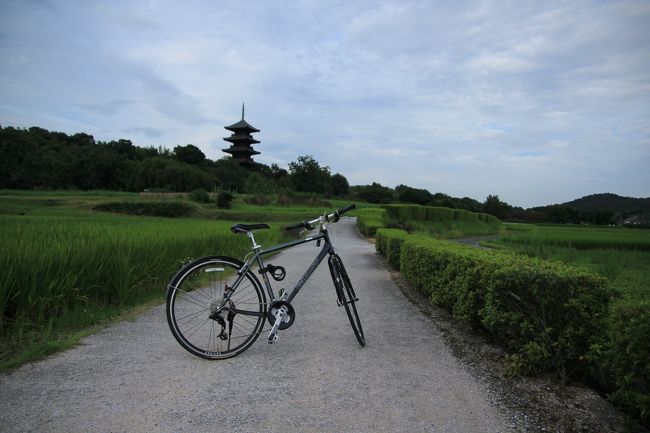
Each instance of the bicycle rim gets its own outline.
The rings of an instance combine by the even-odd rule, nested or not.
[[[252,272],[247,272],[239,285],[231,296],[226,308],[215,314],[224,299],[224,294],[234,283],[242,263],[235,259],[224,257],[212,257],[200,259],[186,266],[174,277],[168,289],[167,300],[167,318],[172,333],[181,346],[194,355],[209,359],[221,359],[234,356],[242,352],[252,345],[261,332],[264,325],[266,313],[266,299],[260,283]]]

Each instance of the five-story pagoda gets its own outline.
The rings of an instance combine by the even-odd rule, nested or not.
[[[260,153],[252,148],[251,145],[261,142],[252,137],[250,133],[261,132],[249,124],[244,120],[244,104],[242,104],[242,119],[236,123],[229,126],[225,126],[225,129],[232,131],[232,135],[222,139],[231,143],[231,146],[227,149],[222,149],[222,151],[231,154],[233,158],[243,166],[252,169],[258,165],[251,157]]]

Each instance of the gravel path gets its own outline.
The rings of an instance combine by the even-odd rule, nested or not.
[[[188,354],[176,342],[168,329],[163,305],[152,309],[132,322],[121,322],[85,339],[80,346],[40,362],[29,364],[8,375],[0,375],[0,432],[247,432],[278,431],[301,432],[511,432],[507,417],[491,403],[489,393],[453,356],[433,324],[412,306],[398,289],[369,244],[358,235],[352,219],[344,218],[330,230],[360,299],[359,309],[368,346],[359,347],[343,309],[337,308],[327,266],[324,262],[294,301],[296,320],[292,327],[282,332],[275,345],[266,344],[264,335],[245,353],[224,361],[207,361]],[[317,252],[312,243],[273,257],[272,264],[287,265],[287,283],[302,273]]]

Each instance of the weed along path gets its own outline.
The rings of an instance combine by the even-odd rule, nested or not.
[[[188,354],[174,341],[166,322],[164,306],[153,308],[133,321],[119,323],[85,339],[81,345],[66,352],[0,376],[0,432],[264,432],[273,431],[310,432],[512,432],[509,416],[493,405],[487,389],[451,354],[434,325],[403,297],[374,251],[374,246],[359,236],[352,219],[345,218],[331,227],[332,236],[360,299],[359,310],[367,342],[366,348],[359,347],[343,309],[337,307],[327,264],[323,263],[294,301],[296,317],[293,327],[281,332],[276,344],[266,344],[264,333],[250,349],[234,358],[221,361],[207,361]],[[318,250],[309,243],[272,258],[271,263],[287,267],[287,279],[273,285],[278,288],[300,276]]]

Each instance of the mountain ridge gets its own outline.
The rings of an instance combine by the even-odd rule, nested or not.
[[[583,211],[607,211],[615,213],[637,213],[650,212],[650,197],[645,198],[627,197],[611,193],[598,193],[585,196],[562,204],[562,205]]]

